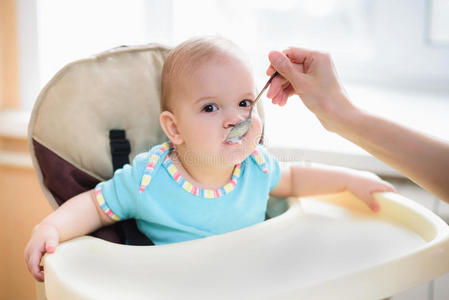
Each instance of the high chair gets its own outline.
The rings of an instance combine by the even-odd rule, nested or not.
[[[431,280],[449,271],[449,229],[447,224],[431,211],[413,201],[395,193],[381,193],[374,195],[381,207],[380,212],[374,213],[363,203],[348,192],[307,198],[269,199],[266,222],[228,233],[191,241],[155,247],[139,233],[131,221],[101,229],[88,236],[77,238],[61,244],[54,253],[45,255],[43,261],[45,272],[45,293],[42,285],[38,285],[40,298],[55,299],[350,299],[382,299]],[[90,58],[77,61],[66,66],[44,87],[35,104],[29,126],[29,142],[34,166],[44,193],[54,209],[76,194],[93,188],[98,182],[112,177],[113,171],[140,153],[166,140],[159,124],[160,73],[169,48],[152,44],[144,46],[115,48]],[[263,119],[263,110],[260,104],[258,110]]]

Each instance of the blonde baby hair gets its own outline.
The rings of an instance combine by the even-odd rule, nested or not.
[[[173,96],[177,86],[179,87],[183,77],[186,76],[204,63],[209,61],[214,58],[236,57],[246,63],[249,62],[239,47],[231,41],[222,37],[216,36],[202,36],[192,38],[183,42],[169,52],[163,67],[161,78],[161,111],[172,111],[173,107]]]

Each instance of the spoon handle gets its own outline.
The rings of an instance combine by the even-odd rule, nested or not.
[[[257,96],[253,104],[253,106],[256,104],[261,97],[261,96],[264,92],[269,86],[271,83],[271,82],[274,78],[275,77],[279,74],[276,70],[271,76],[261,91]]]
[[[261,96],[271,83],[271,82],[275,76],[276,77],[279,74],[276,70],[271,76],[263,88],[257,96],[252,105],[250,109],[249,115],[248,119],[251,119],[253,107],[254,107],[261,97]]]

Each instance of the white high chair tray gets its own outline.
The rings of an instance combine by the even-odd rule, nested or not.
[[[381,299],[435,278],[449,271],[449,226],[437,216],[417,203],[394,193],[377,194],[376,197],[381,206],[381,212],[373,213],[364,204],[349,193],[343,193],[311,198],[289,199],[289,209],[284,214],[251,227],[224,234],[187,242],[161,246],[129,246],[116,244],[90,237],[83,237],[61,244],[54,254],[44,256],[46,294],[48,299],[285,299]]]

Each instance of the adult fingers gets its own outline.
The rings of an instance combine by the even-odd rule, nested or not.
[[[279,104],[279,102],[283,93],[282,89],[279,89],[277,93],[274,95],[272,99],[273,99],[273,104]]]
[[[272,81],[270,85],[267,93],[267,97],[270,98],[274,98],[279,92],[282,88],[282,82],[281,78],[275,77]]]
[[[287,57],[284,53],[276,51],[271,51],[269,54],[269,59],[272,67],[280,73],[282,77],[292,84],[295,88],[296,92],[300,92],[298,90],[301,86],[303,81],[305,80],[306,76],[303,72],[303,66],[300,64],[296,64],[290,61],[289,57]]]
[[[279,92],[279,90],[284,90],[284,91],[288,89],[293,91],[293,89],[289,89],[291,86],[290,82],[281,75],[277,76],[272,80],[272,81],[268,90],[267,95],[268,98],[274,98]],[[290,93],[289,96],[291,95]]]
[[[314,51],[302,48],[296,47],[290,47],[282,51],[291,61],[297,64],[304,64],[306,61],[311,59],[313,55]]]
[[[270,76],[276,71],[271,64],[270,64],[266,71],[266,75]]]
[[[292,76],[293,76],[293,67],[291,62],[286,55],[278,51],[271,51],[269,54],[269,60],[271,64],[272,67],[279,72],[282,76],[290,81]]]
[[[282,53],[286,54],[286,55],[290,60],[291,62],[295,63],[297,68],[298,68],[298,71],[303,72],[304,68],[304,64],[302,63],[297,62],[297,60],[295,60],[291,59],[285,52],[289,49],[285,50],[283,50]],[[271,62],[266,71],[266,75],[270,76],[276,71]]]
[[[288,97],[286,93],[283,93],[280,97],[279,105],[282,106],[284,106],[286,104]]]

